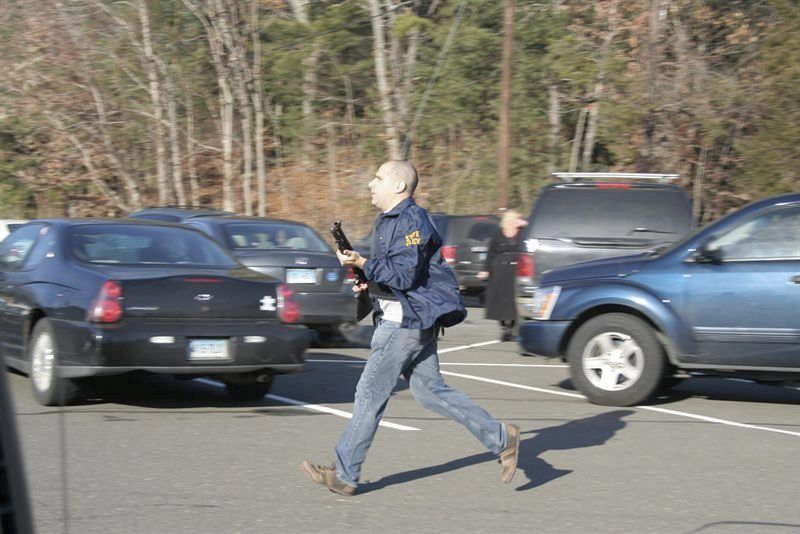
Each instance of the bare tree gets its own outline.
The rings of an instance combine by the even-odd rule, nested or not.
[[[313,152],[311,141],[315,131],[316,123],[313,104],[317,96],[318,76],[318,65],[321,52],[321,46],[319,41],[314,41],[310,47],[310,52],[303,59],[303,94],[302,105],[303,127],[302,141],[300,158],[303,165],[307,166],[311,161],[310,156]],[[309,30],[311,25],[308,7],[310,0],[289,0],[296,19]]]
[[[588,105],[588,114],[585,139],[584,139],[581,169],[589,171],[597,133],[600,102],[603,94],[611,52],[611,45],[617,32],[617,1],[613,0],[609,5],[607,18],[608,22],[608,28],[605,32],[599,52],[599,66],[591,101]]]
[[[368,3],[372,26],[375,69],[378,86],[385,133],[385,137],[390,159],[401,159],[401,147],[400,138],[396,123],[396,111],[391,99],[391,92],[386,63],[387,52],[386,48],[384,28],[386,20],[383,14],[378,0],[368,0]]]
[[[547,174],[549,175],[556,171],[556,167],[558,164],[558,144],[560,133],[561,122],[560,101],[560,97],[558,85],[553,81],[548,82],[548,99],[549,103],[548,110],[549,134],[548,145],[548,159]]]
[[[207,0],[205,4],[201,6],[196,0],[182,0],[185,6],[194,14],[204,27],[215,71],[219,93],[218,99],[219,107],[218,111],[223,162],[223,178],[222,182],[223,198],[223,209],[227,211],[233,211],[234,207],[233,194],[233,145],[234,101],[231,86],[231,69],[225,59],[225,47],[223,35],[223,29],[224,25],[220,19],[224,16],[219,3],[214,0]]]
[[[152,136],[156,154],[156,179],[159,205],[168,203],[171,197],[167,176],[166,161],[166,148],[164,138],[162,98],[162,91],[157,69],[157,62],[153,51],[148,8],[145,0],[139,0],[138,7],[142,36],[142,44],[148,81],[149,94],[152,105],[153,121]]]
[[[253,50],[252,69],[253,88],[251,94],[255,117],[254,128],[257,181],[257,214],[263,218],[266,214],[266,167],[264,147],[264,125],[265,103],[262,97],[263,90],[261,82],[261,45],[259,33],[259,19],[258,0],[250,0],[250,33]]]

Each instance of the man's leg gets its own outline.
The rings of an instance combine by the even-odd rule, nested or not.
[[[434,329],[422,331],[421,350],[403,375],[409,382],[412,395],[423,406],[428,409],[462,424],[493,453],[499,454],[506,448],[506,427],[465,395],[447,385],[440,372],[437,351],[437,341]]]
[[[417,331],[400,328],[398,323],[384,321],[379,324],[374,333],[371,345],[372,350],[357,385],[353,414],[335,449],[336,476],[348,485],[357,486],[362,465],[391,394],[402,371],[414,355],[406,350],[414,345],[408,343],[408,336]]]

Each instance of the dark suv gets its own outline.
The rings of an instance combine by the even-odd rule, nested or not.
[[[486,280],[478,278],[477,274],[484,269],[484,264],[488,251],[489,241],[499,225],[499,218],[493,215],[452,215],[440,213],[432,213],[431,217],[443,241],[441,251],[443,257],[454,271],[461,291],[465,293],[481,293],[485,287]],[[371,233],[352,245],[364,257],[369,257],[372,237]]]
[[[517,270],[517,303],[519,315],[523,318],[531,318],[532,296],[542,274],[553,269],[581,262],[644,252],[677,242],[692,229],[691,203],[683,188],[667,182],[677,179],[677,175],[614,173],[555,173],[563,182],[547,186],[542,191],[532,210]]]

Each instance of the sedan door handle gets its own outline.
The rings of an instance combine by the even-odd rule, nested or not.
[[[800,284],[800,275],[796,275],[791,278],[791,282],[795,283],[796,284]]]

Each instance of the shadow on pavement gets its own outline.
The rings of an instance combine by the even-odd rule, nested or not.
[[[99,378],[83,381],[81,398],[73,407],[88,406],[108,403],[157,409],[227,408],[255,407],[264,415],[278,414],[276,408],[285,408],[287,404],[267,398],[251,401],[239,401],[229,397],[219,378],[207,377],[213,384],[200,380],[144,373],[129,374]],[[274,385],[270,392],[310,404],[325,404],[329,405],[353,403],[356,385],[364,367],[363,360],[336,353],[315,352],[311,359],[335,359],[342,362],[336,365],[329,365],[309,363],[303,372],[276,376]],[[394,393],[408,388],[407,383],[400,380]],[[307,413],[291,407],[285,412],[303,415]]]
[[[760,403],[791,404],[800,404],[800,390],[780,385],[762,384],[753,382],[727,379],[719,377],[702,377],[698,376],[684,379],[677,385],[671,388],[660,391],[651,399],[643,404],[648,405],[659,405],[668,404],[691,398],[700,398],[708,400]],[[577,390],[570,379],[565,379],[553,386],[563,390],[573,392]]]
[[[522,435],[535,434],[531,437],[522,439],[517,473],[516,477],[527,476],[528,481],[515,489],[522,492],[537,487],[573,472],[569,470],[557,469],[538,456],[550,450],[569,450],[602,445],[627,425],[622,418],[635,412],[631,410],[616,410],[538,430],[524,431]],[[485,462],[496,461],[498,457],[489,452],[458,459],[435,466],[417,469],[387,476],[376,481],[362,484],[359,488],[359,494],[383,488],[449,472]],[[498,480],[500,470],[498,465]]]

